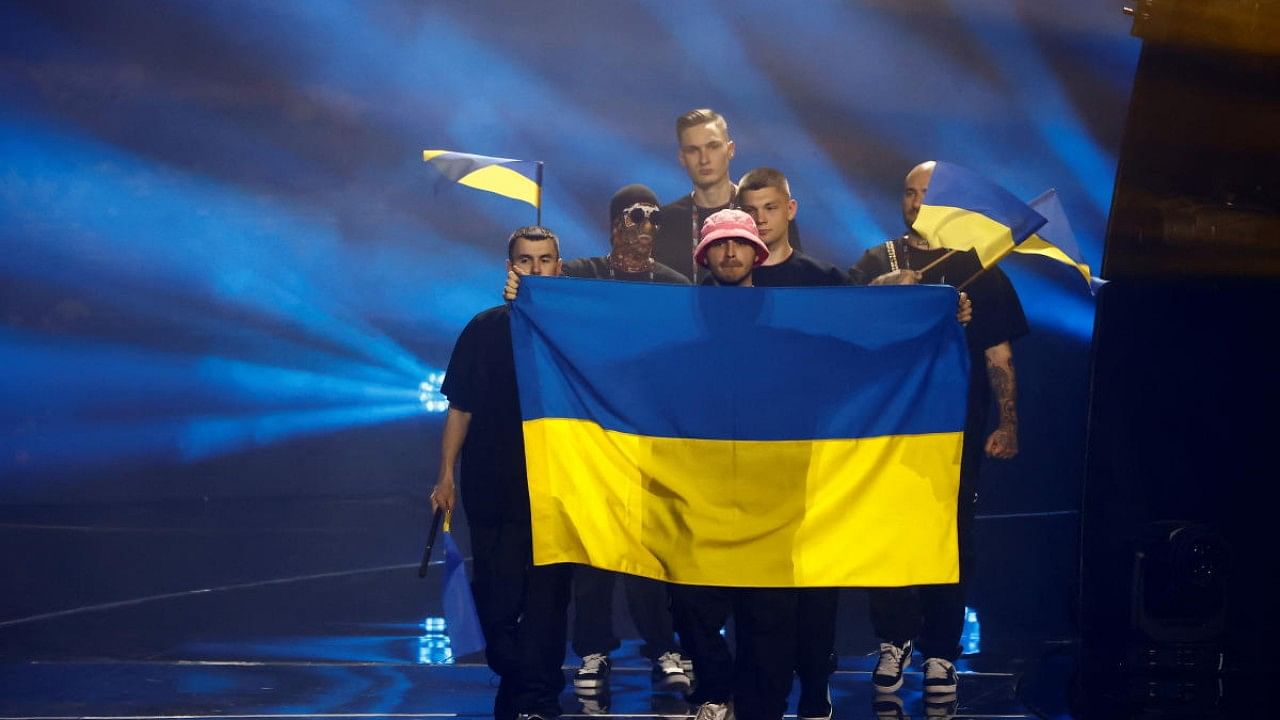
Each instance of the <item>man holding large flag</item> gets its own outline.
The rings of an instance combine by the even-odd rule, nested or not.
[[[867,251],[849,273],[856,284],[886,285],[923,283],[965,285],[973,305],[973,319],[966,329],[971,365],[960,479],[957,525],[960,556],[960,584],[869,589],[870,612],[874,629],[881,641],[880,658],[872,678],[876,691],[893,692],[900,688],[915,644],[924,656],[924,690],[928,696],[942,697],[956,692],[956,676],[953,663],[959,656],[965,604],[964,583],[973,566],[972,530],[979,467],[983,456],[1011,460],[1018,452],[1017,398],[1011,341],[1027,333],[1027,324],[1018,298],[1005,274],[982,260],[1007,251],[1044,221],[1029,208],[1022,212],[1000,193],[986,193],[976,180],[966,188],[976,200],[966,203],[975,208],[1002,207],[1009,215],[991,219],[995,212],[966,214],[967,210],[940,203],[931,207],[926,198],[938,164],[926,161],[907,174],[900,203],[907,234]],[[933,219],[951,219],[951,231],[965,225],[984,236],[958,239],[972,250],[956,251],[934,245],[918,230],[922,207],[930,209]],[[996,429],[986,435],[989,407],[993,397],[998,411]]]
[[[453,512],[456,497],[455,466],[461,456],[464,484],[463,501],[470,526],[473,563],[473,590],[486,648],[486,660],[500,682],[494,706],[494,720],[552,718],[560,716],[559,695],[564,686],[563,664],[571,571],[567,564],[533,566],[528,487],[520,410],[513,354],[509,307],[505,304],[480,313],[467,324],[454,346],[441,390],[450,402],[442,438],[442,450],[438,481],[430,496],[433,508]],[[517,228],[508,241],[508,270],[534,276],[559,275],[562,269],[556,234],[538,225]]]

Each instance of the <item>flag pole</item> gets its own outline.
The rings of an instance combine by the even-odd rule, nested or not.
[[[953,248],[936,260],[917,271],[922,275],[948,259],[957,252],[960,250]]]
[[[541,207],[543,176],[543,167],[544,163],[541,161],[536,161],[536,176],[537,194],[536,217],[536,225],[542,226],[541,215]]]
[[[435,510],[428,538],[418,570],[418,578],[425,578],[430,562],[430,558],[443,515],[444,511],[443,506]]]

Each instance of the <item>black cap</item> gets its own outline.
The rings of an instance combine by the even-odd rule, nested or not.
[[[656,195],[650,188],[641,184],[629,184],[618,190],[613,196],[610,202],[610,226],[618,217],[622,211],[638,203],[645,203],[659,206],[660,204]]]

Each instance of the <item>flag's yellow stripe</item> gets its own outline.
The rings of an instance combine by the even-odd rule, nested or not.
[[[539,186],[534,181],[515,171],[500,165],[490,165],[470,173],[459,180],[460,184],[495,193],[531,204],[535,208],[539,206],[540,198]]]
[[[975,249],[983,267],[989,267],[1005,256],[1014,246],[1012,231],[1009,227],[979,213],[963,208],[923,205],[912,227],[933,246],[962,250]]]
[[[450,152],[452,151],[440,150],[428,150],[423,150],[423,159],[425,163],[436,157]]]
[[[955,528],[957,480],[961,446],[961,432],[851,440],[789,441],[737,441],[654,438],[605,430],[593,422],[569,419],[541,419],[524,422],[536,564],[571,562],[679,583],[725,586],[894,586],[957,582],[958,574]]]
[[[1059,248],[1036,235],[1032,235],[1022,242],[1015,248],[1015,252],[1030,254],[1038,254],[1074,267],[1083,275],[1086,283],[1090,283],[1092,278],[1091,271],[1088,265],[1083,263],[1078,263]]]

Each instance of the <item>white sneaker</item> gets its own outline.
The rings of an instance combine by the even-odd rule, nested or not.
[[[873,685],[877,692],[890,693],[897,691],[903,685],[904,671],[910,664],[912,649],[912,643],[908,641],[902,645],[886,642],[880,643],[879,659],[872,676]]]
[[[691,681],[684,669],[681,655],[677,652],[667,652],[654,661],[651,676],[654,689],[665,692],[676,692],[685,693],[691,688]]]
[[[694,720],[729,720],[732,716],[728,704],[714,703],[707,702],[698,707]]]
[[[926,659],[923,665],[923,690],[928,695],[955,694],[957,686],[957,675],[953,664],[947,660],[935,657]]]
[[[594,688],[607,685],[611,667],[608,656],[601,653],[593,653],[582,658],[582,664],[575,673],[574,684],[576,688]]]

